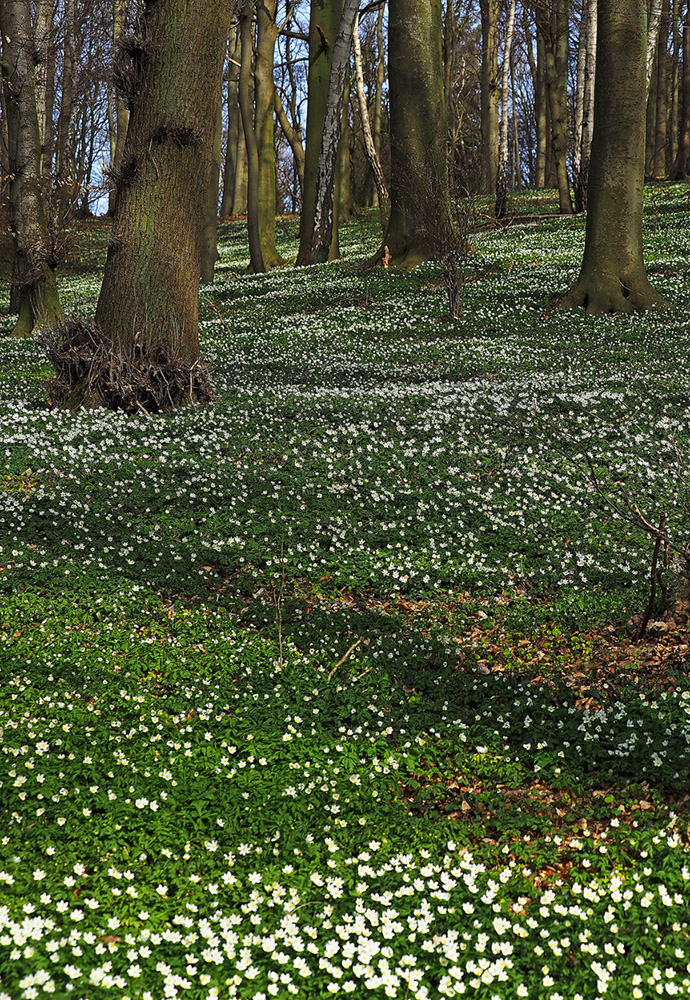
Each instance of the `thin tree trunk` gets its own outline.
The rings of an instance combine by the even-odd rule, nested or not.
[[[313,0],[311,6],[309,36],[309,61],[304,183],[300,227],[300,244],[296,265],[303,265],[311,260],[312,237],[314,232],[318,175],[321,146],[321,138],[323,134],[329,88],[331,64],[335,40],[338,32],[344,0]],[[338,232],[335,224],[332,231]]]
[[[543,28],[547,33],[545,37],[545,58],[546,78],[551,124],[551,146],[559,197],[559,210],[561,214],[573,214],[567,166],[568,138],[568,113],[567,90],[568,56],[568,0],[555,0],[549,12],[542,22]]]
[[[651,0],[651,6],[648,18],[647,29],[646,66],[646,72],[645,79],[646,81],[645,92],[647,96],[649,95],[653,69],[662,14],[663,0]]]
[[[382,161],[381,138],[382,108],[383,89],[385,80],[386,68],[384,49],[383,19],[384,15],[384,6],[382,5],[378,13],[376,25],[376,49],[377,57],[375,79],[375,87],[373,103],[372,124],[372,136],[375,150],[380,162]],[[374,191],[373,206],[379,206],[378,191]]]
[[[219,98],[216,125],[213,146],[211,172],[208,186],[202,249],[200,274],[202,282],[206,284],[212,283],[214,278],[215,265],[218,258],[217,243],[218,215],[218,202],[220,186],[222,151],[223,107],[223,96],[222,89]]]
[[[4,0],[0,5],[0,34],[2,38],[2,72],[5,110],[7,117],[8,155],[11,180],[9,193],[10,215],[14,246],[13,283],[17,291],[15,301],[19,315],[13,331],[13,337],[26,338],[34,331],[50,330],[62,324],[64,319],[54,275],[48,261],[49,241],[40,170],[41,145],[36,103],[30,1],[26,0]]]
[[[371,128],[364,86],[362,63],[361,45],[359,35],[359,18],[357,14],[353,30],[353,48],[357,91],[366,155],[375,183],[379,204],[385,204],[388,200],[388,194],[383,171],[375,146]]]
[[[310,257],[313,263],[323,263],[329,259],[333,231],[335,174],[342,127],[345,87],[350,65],[350,55],[354,22],[359,8],[359,0],[345,0],[333,52],[318,167],[313,230]]]
[[[495,195],[495,186],[498,167],[498,103],[499,99],[498,84],[498,0],[480,0],[482,35],[480,103],[481,107],[481,190],[484,194]]]
[[[60,219],[64,220],[75,193],[73,189],[73,178],[70,178],[73,140],[72,130],[75,110],[76,80],[78,65],[76,48],[77,20],[76,0],[64,0],[63,67],[61,82],[61,99],[57,130],[56,185]]]
[[[232,27],[228,43],[227,104],[227,117],[228,123],[226,141],[226,150],[223,169],[223,190],[220,213],[221,219],[227,219],[233,215],[233,208],[235,181],[237,170],[238,139],[240,138],[240,114],[237,96],[238,66],[240,52],[238,27]]]
[[[253,120],[253,110],[250,93],[250,81],[252,58],[252,21],[253,5],[252,0],[245,0],[240,12],[241,63],[239,79],[239,102],[245,141],[248,174],[247,191],[247,221],[250,256],[250,268],[255,273],[263,273],[266,269],[263,259],[259,223],[259,156]]]
[[[274,93],[274,102],[275,112],[281,128],[290,146],[293,156],[299,183],[300,191],[303,191],[304,181],[304,173],[305,155],[303,146],[298,133],[289,120],[286,112],[283,106],[277,88]]]
[[[499,158],[496,181],[495,215],[497,219],[505,218],[507,195],[506,189],[507,183],[508,148],[509,98],[510,68],[513,40],[516,0],[510,0],[506,23],[506,29],[503,62],[501,72],[501,88],[500,92],[501,106],[501,115],[499,145]]]
[[[542,189],[547,185],[548,164],[549,160],[548,153],[549,132],[548,127],[548,99],[546,87],[545,56],[545,43],[543,33],[540,29],[539,21],[542,16],[542,7],[538,4],[536,8],[536,66],[535,87],[536,169],[535,188]]]
[[[276,175],[274,134],[274,103],[275,87],[273,75],[275,46],[277,35],[277,0],[262,0],[257,5],[257,37],[255,67],[255,130],[259,164],[258,221],[263,263],[266,269],[285,263],[275,247],[276,188],[275,179]]]
[[[594,95],[594,86],[596,53],[597,0],[584,0],[583,17],[580,41],[585,53],[582,77],[582,107],[581,122],[576,121],[573,174],[574,182],[575,208],[577,212],[585,211],[587,203],[587,185],[593,125]]]
[[[644,168],[645,53],[644,10],[637,0],[598,0],[598,48],[596,70],[594,131],[590,164],[585,249],[579,278],[560,303],[562,308],[584,306],[589,313],[642,311],[665,303],[650,285],[645,273],[642,250],[642,212]]]
[[[682,31],[682,70],[680,88],[680,100],[681,106],[678,135],[678,148],[671,176],[675,180],[687,180],[688,162],[690,158],[690,0],[686,0],[684,8]]]
[[[669,1],[663,0],[657,42],[657,62],[655,123],[653,143],[653,158],[651,171],[653,179],[660,180],[666,178],[667,168],[666,160],[667,152],[667,123],[668,106],[667,102],[668,68]]]
[[[114,102],[114,114],[112,124],[114,134],[111,137],[111,169],[114,179],[116,180],[122,164],[122,159],[129,117],[128,109],[121,95],[115,89]],[[113,46],[115,52],[119,50],[124,36],[127,10],[126,0],[114,0],[113,7]],[[117,184],[113,183],[109,191],[109,214],[113,214],[115,210],[115,195],[117,188]]]

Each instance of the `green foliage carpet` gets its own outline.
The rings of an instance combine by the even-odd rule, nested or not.
[[[553,195],[518,195],[510,226],[480,229],[467,262],[463,319],[449,322],[439,266],[430,263],[409,274],[359,267],[377,244],[377,219],[368,216],[344,228],[342,263],[248,276],[244,225],[222,226],[217,282],[201,291],[201,337],[217,395],[214,404],[161,415],[63,411],[50,406],[41,345],[10,340],[11,316],[0,317],[0,1000],[43,997],[125,1000],[354,997],[604,1000],[690,995],[690,698],[687,594],[669,553],[658,590],[666,593],[667,612],[654,608],[644,641],[633,639],[649,597],[653,539],[630,513],[632,503],[654,525],[664,513],[674,545],[690,538],[690,366],[687,190],[663,185],[647,193],[644,248],[652,281],[673,303],[654,315],[613,317],[557,313],[552,302],[577,276],[584,238],[584,220],[551,218]],[[86,225],[60,286],[69,315],[93,315],[108,227],[98,219]],[[295,257],[297,223],[279,222],[280,250]]]

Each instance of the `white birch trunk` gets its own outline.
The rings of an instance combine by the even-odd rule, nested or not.
[[[371,128],[364,86],[361,46],[359,35],[359,13],[356,14],[353,30],[353,46],[357,93],[361,117],[366,156],[372,171],[380,205],[385,204],[388,200],[388,193],[380,160],[376,150]]]
[[[501,74],[501,89],[500,93],[501,107],[501,116],[499,132],[499,159],[496,183],[496,200],[495,213],[497,218],[504,218],[506,208],[506,179],[509,149],[508,144],[508,139],[510,75],[510,68],[514,30],[516,0],[511,0],[507,16],[504,53]]]

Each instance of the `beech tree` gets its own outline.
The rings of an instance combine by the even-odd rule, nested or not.
[[[131,113],[118,181],[117,203],[94,327],[80,338],[90,342],[100,360],[107,346],[111,356],[104,361],[101,380],[94,382],[93,367],[76,366],[67,376],[62,400],[70,406],[109,405],[125,408],[144,407],[151,397],[158,408],[189,402],[200,395],[198,321],[198,299],[202,241],[224,55],[231,10],[227,0],[148,0],[138,21],[137,34],[126,41],[131,64],[120,72],[120,86],[125,90]],[[114,383],[113,367],[129,378],[132,400]],[[65,343],[75,342],[77,331],[68,324],[64,331]]]
[[[598,0],[597,23],[598,47],[595,76],[594,121],[587,200],[586,241],[581,271],[577,281],[560,302],[561,309],[582,306],[590,313],[642,311],[665,304],[663,298],[652,288],[645,273],[642,248],[642,215],[645,153],[646,25],[645,7],[636,0]]]
[[[13,284],[17,291],[18,318],[12,334],[18,338],[28,337],[35,331],[54,328],[64,321],[60,300],[50,257],[50,243],[41,174],[41,142],[37,112],[33,54],[34,50],[30,0],[0,0],[0,32],[2,36],[2,70],[4,101],[7,119],[8,164],[10,173],[10,222],[14,243]]]
[[[411,268],[433,254],[434,248],[430,239],[430,222],[434,219],[441,220],[446,217],[448,192],[446,161],[447,124],[443,77],[441,0],[389,0],[389,85],[391,148],[390,217],[385,241],[393,263]]]

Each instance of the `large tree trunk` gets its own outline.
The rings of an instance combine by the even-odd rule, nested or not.
[[[318,169],[329,87],[331,63],[344,0],[313,0],[310,13],[308,91],[304,179],[302,206],[300,221],[300,244],[296,264],[301,265],[309,262],[314,228]],[[333,225],[334,238],[330,253],[331,258],[337,254],[337,224]]]
[[[598,47],[595,84],[595,117],[589,177],[585,250],[579,279],[559,303],[562,308],[584,306],[589,313],[643,311],[663,304],[663,300],[650,285],[645,273],[642,249],[642,213],[644,169],[645,89],[645,11],[637,0],[598,0]]]
[[[389,0],[389,79],[391,150],[390,216],[386,242],[393,263],[409,268],[434,255],[436,231],[447,217],[448,187],[446,156],[447,123],[442,70],[442,25],[440,0]]]
[[[252,0],[245,0],[240,12],[241,61],[238,92],[247,161],[247,222],[250,257],[250,269],[255,273],[263,273],[266,269],[263,258],[259,222],[259,194],[260,190],[259,167],[259,154],[253,120],[253,110],[250,92],[250,82],[252,58],[252,33],[251,28],[253,9]]]
[[[116,352],[126,355],[138,350],[144,361],[163,350],[193,368],[199,357],[198,322],[198,297],[203,229],[222,74],[224,47],[231,12],[226,0],[159,0],[147,6],[141,20],[142,34],[132,71],[132,109],[123,157],[123,167],[102,287],[96,312],[96,323]],[[192,375],[184,399],[195,396]]]
[[[315,263],[322,263],[328,260],[333,236],[336,170],[339,151],[344,152],[340,147],[345,89],[350,65],[350,55],[354,22],[359,8],[359,0],[345,0],[333,52],[317,175],[313,233],[310,251],[310,260]]]
[[[498,0],[480,0],[482,36],[480,93],[481,119],[481,168],[480,189],[482,194],[495,195],[495,187],[498,165],[498,110],[499,102],[498,79]]]
[[[503,61],[501,75],[501,112],[499,154],[499,159],[496,181],[495,217],[500,220],[506,216],[507,191],[508,141],[508,129],[509,115],[508,104],[511,62],[516,4],[516,0],[510,0],[510,4],[507,17]]]
[[[259,165],[259,191],[258,200],[259,232],[264,266],[268,269],[284,263],[275,246],[276,187],[275,176],[274,119],[274,100],[275,88],[273,76],[275,46],[277,35],[277,0],[263,0],[257,6],[257,40],[255,66],[255,126]]]
[[[12,334],[18,338],[29,337],[33,331],[50,330],[64,321],[55,278],[49,262],[49,239],[40,172],[41,143],[36,105],[30,1],[26,0],[4,0],[0,5],[0,32],[2,36],[2,75],[7,121],[8,157],[11,178],[9,196],[14,245],[13,283],[16,289],[15,301],[19,315]]]

